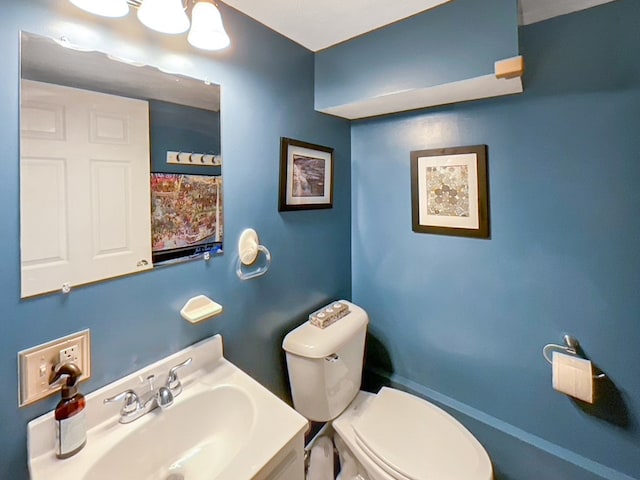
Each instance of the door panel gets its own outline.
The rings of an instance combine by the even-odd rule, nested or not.
[[[22,80],[21,137],[21,229],[22,297],[60,289],[63,283],[78,285],[151,268],[148,102],[26,80]]]

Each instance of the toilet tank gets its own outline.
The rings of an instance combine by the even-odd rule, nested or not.
[[[338,416],[349,404],[358,393],[361,383],[366,332],[368,317],[363,309],[347,301],[339,300],[348,306],[350,313],[323,329],[313,325],[308,321],[288,333],[283,341],[294,407],[300,413],[310,420],[317,421],[329,421]]]

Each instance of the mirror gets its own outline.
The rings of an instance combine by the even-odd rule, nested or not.
[[[150,269],[157,266],[223,252],[222,162],[220,134],[220,86],[186,76],[166,73],[154,67],[133,62],[98,51],[86,51],[65,41],[21,32],[21,122],[20,196],[22,298],[58,290],[67,291],[72,287]]]

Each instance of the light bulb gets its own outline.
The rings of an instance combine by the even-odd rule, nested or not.
[[[107,17],[121,17],[127,15],[129,10],[129,7],[126,0],[111,0],[107,1],[103,0],[69,0],[72,4],[90,13]]]
[[[144,0],[138,10],[138,18],[145,26],[156,31],[169,34],[176,34],[185,32],[189,27],[189,20],[181,0]]]
[[[188,35],[188,42],[192,45],[197,48],[208,50],[218,50],[227,47],[230,43],[230,39],[225,30],[223,25],[221,16],[219,11],[215,5],[209,1],[201,0],[194,5],[192,12],[192,24],[191,29]]]

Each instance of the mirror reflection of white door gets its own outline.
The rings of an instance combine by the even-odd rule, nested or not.
[[[21,80],[21,269],[22,297],[60,290],[64,284],[79,285],[151,268],[149,117],[148,102],[27,80]]]

